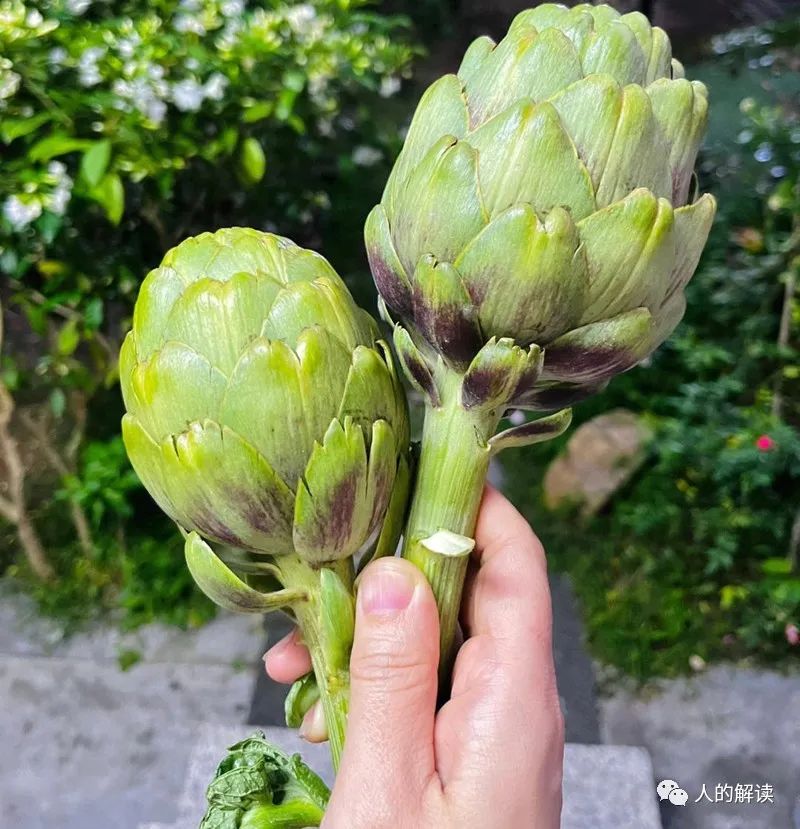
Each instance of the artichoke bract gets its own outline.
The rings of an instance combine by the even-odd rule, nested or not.
[[[171,250],[143,282],[120,358],[120,376],[126,411],[121,428],[133,467],[157,503],[185,531],[187,563],[200,588],[225,608],[257,612],[288,606],[298,619],[312,654],[323,700],[334,673],[337,688],[346,690],[347,661],[352,633],[353,556],[372,542],[388,552],[396,542],[397,520],[387,521],[391,501],[401,512],[407,485],[408,420],[405,398],[387,346],[379,340],[376,322],[355,304],[344,283],[324,258],[279,236],[236,227],[191,238]],[[341,735],[330,722],[333,752],[339,752]]]
[[[568,415],[532,422],[493,438],[499,416],[510,407],[543,411],[566,407],[601,389],[615,375],[631,368],[648,356],[679,323],[685,308],[683,289],[695,270],[713,219],[716,204],[710,194],[696,198],[693,168],[707,121],[707,93],[703,84],[685,79],[665,33],[639,13],[621,15],[609,6],[545,4],[519,14],[499,44],[483,36],[470,46],[457,73],[441,77],[423,95],[380,202],[367,218],[365,241],[384,316],[395,322],[395,343],[409,379],[425,394],[430,408],[429,453],[436,453],[441,430],[451,429],[450,444],[477,439],[480,447],[462,462],[485,466],[486,448],[516,445],[557,433]],[[478,501],[454,495],[456,482],[439,507],[417,503],[434,495],[425,485],[425,438],[406,551],[427,571],[427,554],[415,542],[442,529],[471,536]],[[438,491],[445,484],[436,459]]]

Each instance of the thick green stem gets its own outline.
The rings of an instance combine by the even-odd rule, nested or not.
[[[352,623],[343,618],[340,647],[332,649],[324,647],[322,626],[320,573],[323,568],[315,568],[293,557],[280,564],[282,580],[286,587],[304,588],[309,600],[293,605],[304,642],[310,653],[329,736],[329,743],[334,769],[338,770],[344,745],[349,702],[349,654],[352,644]],[[329,568],[337,574],[346,588],[352,592],[354,574],[352,558],[330,564]],[[348,659],[332,658],[332,651],[347,654]]]
[[[441,400],[439,407],[427,406],[415,489],[405,533],[403,556],[418,566],[431,584],[440,613],[440,686],[445,692],[454,656],[454,643],[470,546],[441,544],[430,538],[443,530],[471,539],[474,535],[476,521],[491,455],[487,440],[494,434],[500,415],[494,410],[463,408],[460,397],[461,377],[453,372],[437,379]]]

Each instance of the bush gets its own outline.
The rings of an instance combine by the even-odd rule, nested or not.
[[[396,93],[415,53],[404,18],[376,15],[363,0],[316,0],[304,3],[249,4],[243,0],[126,0],[110,3],[82,0],[0,1],[0,133],[4,163],[0,179],[0,299],[5,309],[4,403],[0,402],[0,428],[25,477],[0,467],[9,488],[0,491],[0,516],[6,517],[4,565],[21,546],[35,563],[37,543],[52,561],[37,568],[43,576],[54,566],[62,588],[49,588],[51,610],[64,598],[64,612],[72,614],[84,588],[102,604],[157,609],[174,607],[174,590],[146,584],[141,574],[146,559],[164,584],[173,583],[188,597],[188,582],[174,548],[148,543],[136,527],[165,537],[166,527],[131,474],[117,438],[121,409],[115,373],[118,349],[140,281],[169,248],[190,234],[238,224],[273,230],[314,247],[328,241],[347,277],[361,266],[361,226],[400,141],[388,99]],[[26,565],[13,571],[25,578]]]
[[[591,640],[601,659],[638,679],[689,671],[691,655],[780,661],[791,655],[792,626],[800,624],[800,454],[800,342],[798,338],[800,273],[800,102],[793,73],[800,21],[729,34],[714,41],[715,58],[687,72],[710,82],[713,121],[701,166],[704,188],[717,193],[721,209],[702,263],[688,290],[688,311],[683,326],[647,367],[640,367],[615,381],[604,395],[576,411],[578,422],[619,404],[642,412],[656,429],[648,462],[602,514],[579,528],[571,517],[548,515],[542,507],[537,482],[556,447],[541,449],[535,479],[526,460],[510,457],[507,467],[514,486],[524,486],[531,516],[546,542],[555,565],[571,573],[585,607]],[[753,92],[740,102],[742,86]]]

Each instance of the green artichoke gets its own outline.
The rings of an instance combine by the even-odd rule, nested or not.
[[[706,127],[708,98],[703,83],[686,81],[665,33],[639,13],[621,15],[609,6],[545,4],[519,14],[499,44],[484,36],[471,44],[456,75],[440,77],[424,94],[383,196],[366,223],[366,244],[376,284],[389,312],[400,318],[429,367],[437,353],[460,372],[475,373],[464,392],[467,405],[494,390],[496,404],[532,409],[554,409],[594,392],[614,375],[633,367],[655,349],[681,320],[685,306],[683,288],[693,274],[716,211],[712,196],[694,197],[693,166]],[[500,402],[495,374],[508,372],[509,355],[498,354],[494,338],[535,352]],[[429,372],[415,364],[416,380],[435,395]],[[405,339],[402,347],[412,361],[421,361]],[[488,340],[492,348],[476,358]]]
[[[293,553],[310,562],[321,563],[350,557],[364,545],[383,518],[408,441],[407,406],[388,351],[378,339],[375,321],[355,305],[344,284],[325,259],[278,236],[237,228],[188,239],[171,251],[144,280],[120,359],[121,384],[127,413],[123,420],[123,438],[135,470],[161,508],[182,527],[218,543],[253,553],[278,557]]]
[[[709,194],[696,199],[693,168],[707,121],[707,94],[702,83],[686,81],[665,33],[638,13],[622,15],[608,6],[545,4],[519,14],[499,44],[483,36],[468,48],[458,72],[438,79],[423,95],[380,202],[368,216],[364,238],[384,317],[395,324],[393,337],[407,376],[426,398],[427,406],[416,486],[405,534],[404,555],[422,568],[436,592],[441,617],[443,670],[447,673],[466,563],[490,456],[501,449],[549,439],[568,427],[569,409],[495,434],[498,422],[509,407],[545,411],[565,407],[601,389],[613,376],[641,362],[670,334],[685,312],[684,288],[697,264],[713,220],[716,204]]]
[[[174,248],[143,282],[120,358],[121,387],[127,411],[122,422],[123,439],[133,467],[157,503],[185,531],[187,564],[197,584],[213,600],[227,609],[260,613],[285,607],[295,616],[311,654],[318,694],[325,712],[334,764],[341,756],[347,712],[349,654],[352,643],[354,556],[361,551],[382,554],[394,552],[402,521],[408,485],[408,421],[406,401],[387,346],[378,339],[375,321],[355,305],[346,287],[325,259],[278,236],[236,227],[191,238]],[[294,693],[286,711],[298,718],[311,696]]]

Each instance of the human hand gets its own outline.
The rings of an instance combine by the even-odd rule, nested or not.
[[[525,520],[499,492],[486,488],[476,531],[476,549],[465,589],[461,620],[466,638],[455,660],[450,700],[436,713],[439,630],[435,600],[420,570],[400,558],[382,558],[366,567],[359,581],[354,644],[351,659],[351,702],[345,750],[323,825],[324,829],[556,829],[560,825],[563,728],[552,654],[550,596],[543,548]],[[268,675],[279,682],[291,682],[311,670],[308,652],[293,633],[269,650],[265,658]],[[320,709],[309,710],[300,733],[315,742],[326,737]]]

